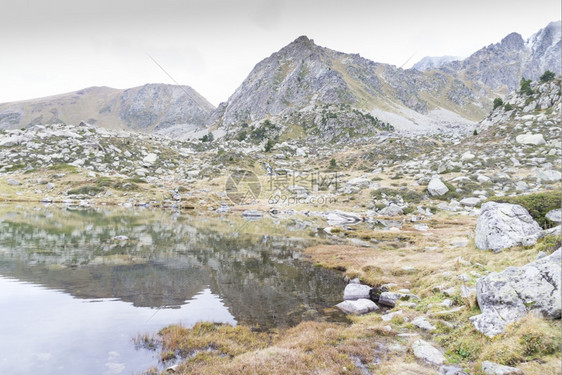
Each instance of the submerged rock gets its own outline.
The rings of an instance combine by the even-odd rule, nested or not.
[[[551,319],[560,319],[562,314],[561,289],[561,248],[550,255],[537,260],[522,267],[510,267],[500,273],[492,273],[478,280],[476,289],[478,301],[482,314],[470,318],[476,328],[487,336],[492,337],[503,332],[507,325],[525,316],[528,312],[533,310],[539,312],[545,317]]]
[[[505,203],[488,202],[482,205],[481,212],[476,225],[475,234],[475,246],[482,250],[486,250],[490,249],[496,252],[513,246],[520,245],[526,240],[525,246],[529,244],[529,238],[534,238],[534,244],[542,232],[541,227],[535,222],[526,209],[518,205]]]

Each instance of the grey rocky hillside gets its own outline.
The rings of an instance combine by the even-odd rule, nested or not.
[[[468,132],[474,124],[487,114],[494,97],[513,90],[522,77],[537,79],[545,70],[560,71],[560,23],[553,22],[525,42],[519,34],[511,33],[499,43],[488,46],[461,61],[438,61],[434,64],[437,69],[431,69],[431,65],[423,64],[423,68],[404,70],[391,65],[376,63],[355,54],[347,54],[316,45],[312,39],[302,36],[257,64],[246,79],[230,98],[219,106],[213,115],[211,125],[221,130],[218,134],[236,134],[244,124],[255,125],[266,119],[282,126],[281,132],[314,134],[328,140],[370,135],[380,130],[392,128],[409,133],[444,132]],[[366,121],[365,116],[368,112],[377,121]]]
[[[210,114],[215,107],[189,86],[180,86],[161,84],[148,84],[143,86],[123,90],[106,87],[93,87],[69,93],[43,98],[0,104],[0,129],[18,129],[36,125],[59,123],[77,124],[83,121],[99,127],[117,129],[132,130],[142,132],[161,132],[169,128],[180,129],[184,132],[200,127],[207,121]]]
[[[469,81],[481,83],[484,87],[488,87],[495,91],[504,89],[509,92],[517,88],[522,77],[533,80],[538,80],[545,70],[550,70],[559,74],[562,70],[561,65],[561,24],[559,20],[550,23],[525,41],[519,33],[512,33],[503,38],[501,42],[493,44],[479,50],[464,60],[450,62],[441,66],[440,71],[465,77]]]
[[[336,158],[341,180],[337,191],[314,191],[304,186],[294,191],[305,202],[332,195],[352,198],[368,191],[372,200],[363,207],[362,215],[398,216],[413,212],[428,214],[430,209],[478,215],[481,202],[492,196],[507,196],[560,188],[560,77],[544,83],[532,83],[533,94],[515,93],[508,97],[513,104],[511,110],[496,108],[481,124],[475,135],[461,136],[440,135],[404,137],[390,132],[382,132],[370,137],[357,138],[353,144],[344,140],[334,143],[317,142],[312,145],[305,139],[289,139],[273,144],[270,151],[265,153],[266,137],[257,143],[249,138],[243,140],[223,138],[210,142],[173,140],[165,137],[98,128],[85,124],[78,126],[62,124],[0,131],[0,172],[6,177],[45,168],[58,168],[62,165],[70,165],[86,174],[117,175],[127,178],[143,178],[149,182],[166,180],[173,185],[217,178],[239,168],[250,168],[260,175],[265,175],[264,163],[270,166],[273,174],[299,173],[316,167],[329,169],[330,159]],[[395,188],[382,188],[378,181],[380,174],[390,176]],[[551,103],[546,109],[537,105],[530,111],[528,98],[535,103]],[[42,194],[50,193],[39,184],[36,189]],[[97,194],[107,194],[104,187]],[[223,197],[223,204],[231,204]]]

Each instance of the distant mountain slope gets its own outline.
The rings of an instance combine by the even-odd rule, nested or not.
[[[378,131],[376,125],[386,123],[403,132],[439,132],[443,131],[468,132],[488,113],[493,98],[517,87],[522,76],[535,79],[546,70],[560,72],[560,22],[553,22],[525,42],[519,34],[513,33],[505,37],[501,42],[484,48],[462,61],[427,60],[416,69],[404,70],[391,65],[376,63],[355,54],[346,54],[316,45],[312,39],[302,36],[258,63],[230,98],[219,106],[211,117],[210,125],[228,132],[235,132],[242,126],[269,119],[294,131],[295,126],[303,129],[305,133],[318,135],[326,139],[339,138],[341,134],[366,135]],[[366,123],[364,117],[366,113],[377,118],[372,124]],[[429,68],[433,63],[438,69]]]
[[[517,33],[512,33],[503,38],[501,42],[484,47],[464,60],[451,62],[442,66],[441,70],[450,74],[454,74],[474,82],[479,82],[495,90],[501,90],[505,93],[517,88],[521,77],[534,80],[538,79],[544,71],[551,70],[557,74],[561,74],[561,25],[560,20],[549,24],[526,41]]]
[[[214,125],[228,129],[274,116],[284,124],[300,123],[303,117],[322,134],[322,126],[345,111],[345,107],[374,115],[384,122],[396,122],[396,127],[405,131],[435,131],[447,128],[468,128],[487,113],[483,104],[488,102],[489,94],[482,87],[459,79],[452,75],[436,71],[426,73],[414,69],[404,70],[388,64],[375,63],[356,54],[346,54],[318,46],[305,36],[301,36],[290,44],[258,63],[248,76],[227,102],[220,105],[212,116]],[[341,128],[358,127],[348,115],[348,121],[340,122]],[[337,135],[331,133],[326,136],[330,139]],[[365,134],[365,130],[358,133]]]
[[[64,123],[78,124],[82,121],[108,128],[118,128],[148,132],[165,129],[173,125],[180,124],[201,126],[207,122],[209,115],[215,107],[189,86],[181,86],[158,84],[148,84],[139,87],[123,90],[106,87],[93,87],[69,93],[42,98],[9,103],[0,104],[0,129],[19,128],[37,124]]]
[[[412,66],[415,69],[421,71],[432,69],[436,69],[450,62],[454,61],[461,60],[459,57],[451,56],[436,56],[438,57],[430,56],[426,56]]]

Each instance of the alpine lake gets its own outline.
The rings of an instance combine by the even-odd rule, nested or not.
[[[258,220],[246,220],[238,213],[225,214],[168,211],[161,209],[109,207],[86,208],[57,205],[35,205],[7,203],[0,206],[0,374],[127,374],[138,373],[154,365],[162,369],[170,364],[160,363],[156,352],[134,344],[136,336],[147,333],[152,334],[169,325],[179,323],[188,327],[200,321],[249,325],[260,331],[293,326],[304,320],[341,321],[346,318],[332,306],[341,301],[345,283],[340,273],[315,266],[302,255],[303,248],[328,240],[315,224],[304,219],[268,216]]]

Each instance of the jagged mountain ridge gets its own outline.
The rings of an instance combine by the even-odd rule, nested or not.
[[[356,54],[348,54],[321,47],[305,36],[301,36],[287,46],[258,63],[249,75],[226,103],[221,103],[212,117],[214,124],[227,129],[242,123],[249,123],[273,116],[281,118],[281,122],[295,122],[294,114],[315,112],[317,116],[310,116],[317,126],[326,118],[317,113],[330,105],[347,106],[366,112],[377,110],[376,115],[386,122],[385,116],[389,115],[393,120],[397,116],[406,117],[414,127],[424,122],[439,121],[433,112],[437,110],[451,115],[458,122],[472,123],[486,114],[482,102],[489,100],[487,96],[480,98],[481,87],[466,83],[442,72],[427,73],[412,69],[404,70],[391,65],[373,62]]]
[[[447,131],[464,132],[471,131],[488,112],[493,98],[504,94],[517,86],[522,75],[534,80],[547,69],[560,73],[560,22],[553,22],[526,41],[517,33],[510,34],[500,42],[483,48],[462,61],[445,62],[441,57],[436,64],[440,68],[414,69],[404,70],[391,65],[373,62],[356,54],[347,54],[316,45],[313,40],[303,36],[260,62],[228,100],[216,109],[191,87],[152,84],[125,90],[95,87],[46,98],[0,104],[0,128],[19,128],[31,125],[57,122],[76,123],[87,121],[97,126],[158,133],[177,138],[198,138],[209,127],[220,130],[217,135],[227,133],[246,123],[255,123],[271,118],[283,127],[282,132],[316,135],[326,140],[342,139],[371,135],[379,131],[394,128],[410,133],[421,133]]]
[[[520,79],[524,77],[528,79],[536,80],[547,70],[551,70],[557,74],[561,74],[561,21],[552,22],[525,41],[519,33],[509,33],[501,42],[484,47],[462,61],[455,61],[442,65],[440,70],[450,74],[454,74],[474,82],[480,82],[497,92],[507,93],[518,87]]]
[[[314,131],[323,133],[322,125],[327,121],[325,114],[327,106],[347,107],[369,113],[405,132],[471,131],[488,112],[493,98],[517,87],[522,76],[537,79],[547,68],[556,72],[560,70],[560,22],[553,22],[524,42],[520,34],[512,33],[500,42],[483,48],[462,61],[438,61],[441,67],[437,69],[401,69],[391,65],[373,62],[356,54],[347,54],[319,46],[305,36],[301,36],[285,47],[258,63],[228,101],[220,105],[212,116],[211,125],[229,131],[244,123],[255,123],[270,117],[283,124],[299,124],[304,118],[313,124]],[[365,134],[369,131],[362,129],[352,122],[340,122],[341,132],[352,126],[354,134]],[[331,126],[327,139],[336,137]],[[338,117],[338,112],[330,111],[332,115]]]
[[[0,129],[8,129],[19,128],[39,124],[47,124],[59,122],[77,124],[84,121],[100,127],[133,130],[147,132],[157,131],[178,124],[189,126],[200,126],[208,121],[209,114],[216,108],[189,86],[179,86],[163,84],[147,84],[142,86],[123,90],[106,87],[92,87],[73,92],[43,98],[0,104]]]

